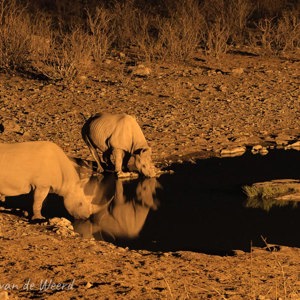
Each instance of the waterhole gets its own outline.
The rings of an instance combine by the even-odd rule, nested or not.
[[[93,196],[93,202],[98,204],[99,210],[89,221],[78,221],[74,223],[75,230],[85,237],[92,237],[96,239],[109,241],[117,245],[134,249],[144,249],[154,251],[169,251],[188,250],[209,253],[229,253],[233,250],[239,249],[245,251],[249,251],[251,246],[265,246],[265,242],[273,244],[300,247],[300,237],[299,233],[300,223],[300,205],[296,202],[289,202],[281,203],[273,201],[267,207],[258,201],[248,201],[242,187],[257,182],[286,178],[299,179],[300,154],[296,151],[273,150],[264,156],[251,154],[247,152],[240,157],[199,159],[186,163],[174,164],[170,167],[175,171],[174,175],[166,174],[157,179],[115,180],[113,176],[103,177],[93,177],[86,192]]]
[[[271,201],[266,204],[258,200],[248,200],[243,190],[243,186],[258,182],[279,179],[299,179],[300,152],[293,150],[272,150],[266,155],[253,155],[250,151],[239,157],[223,158],[194,159],[189,162],[179,163],[174,163],[169,167],[174,170],[174,174],[163,174],[159,178],[127,179],[117,180],[113,174],[102,176],[81,176],[85,194],[93,204],[94,213],[90,219],[85,221],[81,220],[73,222],[74,230],[84,238],[93,238],[108,241],[122,247],[155,251],[172,251],[187,250],[207,253],[228,254],[235,250],[249,251],[251,246],[264,247],[266,243],[296,247],[300,247],[300,202],[286,202]],[[44,204],[42,213],[46,218],[61,217],[72,219],[64,207],[63,200],[51,193]],[[0,205],[11,210],[14,206],[21,215],[23,210],[32,210],[32,201],[28,201],[28,194],[17,197],[7,197],[5,203],[0,201]]]

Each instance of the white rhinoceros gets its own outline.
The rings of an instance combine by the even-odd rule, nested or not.
[[[79,176],[72,163],[60,147],[52,142],[44,141],[29,142],[8,144],[0,143],[0,196],[16,196],[28,193],[34,189],[33,215],[32,219],[42,219],[41,210],[44,201],[49,192],[58,194],[64,198],[64,204],[68,212],[75,218],[88,218],[91,213],[91,204],[86,199],[81,185]]]

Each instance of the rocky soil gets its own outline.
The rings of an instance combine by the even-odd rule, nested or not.
[[[49,82],[9,75],[0,75],[0,141],[5,143],[33,140],[50,140],[59,144],[69,156],[92,159],[81,137],[80,131],[85,118],[98,111],[123,112],[135,115],[153,149],[153,157],[156,165],[161,168],[193,158],[194,153],[201,153],[202,157],[239,152],[246,146],[253,147],[256,152],[269,147],[298,147],[300,136],[300,53],[295,53],[289,56],[269,58],[246,52],[235,52],[219,60],[212,60],[199,56],[185,65],[165,64],[151,64],[140,66],[132,59],[123,56],[116,56],[106,61],[97,76],[79,75],[75,82]],[[279,247],[253,248],[250,254],[237,249],[234,256],[224,257],[193,252],[152,253],[147,251],[132,251],[105,242],[83,239],[73,233],[68,223],[64,225],[64,230],[59,230],[56,220],[50,224],[30,224],[22,212],[2,208],[0,215],[0,271],[0,299],[215,299],[300,299],[300,248]],[[297,236],[296,228],[291,228]]]

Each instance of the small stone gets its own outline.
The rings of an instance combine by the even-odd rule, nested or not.
[[[227,87],[225,85],[221,85],[219,88],[221,92],[226,92],[227,91]]]
[[[27,131],[26,130],[23,134],[23,137],[27,139],[30,139],[31,138],[31,134]]]
[[[110,65],[112,62],[112,60],[110,59],[105,59],[104,63],[108,65]]]
[[[84,75],[80,75],[79,77],[78,75],[78,80],[81,81],[85,81],[89,78],[88,77]]]
[[[232,69],[232,74],[235,75],[240,75],[244,73],[244,69],[242,68],[236,68]]]
[[[236,256],[240,255],[244,255],[246,253],[244,251],[240,250],[233,250],[233,254]]]
[[[262,147],[259,151],[260,156],[261,155],[265,155],[268,154],[269,151],[268,150],[266,147]]]
[[[262,145],[256,145],[252,147],[251,152],[254,154],[258,154],[263,147]]]
[[[135,69],[133,69],[132,73],[134,76],[141,77],[146,77],[150,75],[151,74],[151,70],[150,68],[145,66],[141,64],[142,65],[138,65]]]
[[[11,120],[7,120],[3,122],[4,132],[14,132],[19,133],[21,130],[21,128],[15,121]]]
[[[8,292],[6,291],[1,291],[0,294],[0,300],[8,300],[9,299]]]
[[[120,58],[125,58],[126,56],[126,54],[122,52],[120,52],[119,55]]]

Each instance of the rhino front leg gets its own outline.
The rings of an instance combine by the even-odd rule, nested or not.
[[[33,215],[32,220],[43,219],[45,218],[41,215],[41,213],[43,203],[49,192],[50,188],[48,186],[47,188],[43,187],[36,187],[35,191],[34,189],[34,194],[33,211]]]
[[[123,160],[125,156],[125,151],[121,149],[114,148],[113,151],[113,155],[115,162],[115,172],[117,173],[117,177],[119,178],[132,177],[138,177],[138,175],[137,173],[129,172],[123,172],[122,168],[123,164]]]
[[[124,154],[125,156],[124,150],[118,148],[114,148],[112,152],[114,158],[115,164],[115,172],[116,172],[118,176],[122,173],[122,169]]]

